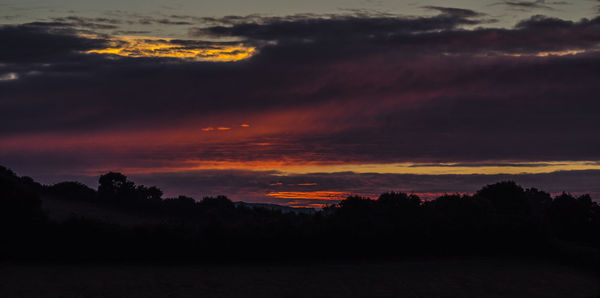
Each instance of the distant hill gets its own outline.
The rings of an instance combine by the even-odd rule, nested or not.
[[[292,207],[279,205],[275,204],[255,203],[251,203],[240,201],[233,203],[237,207],[262,208],[273,211],[280,211],[283,213],[307,214],[311,215],[316,213],[316,210],[312,208],[298,207],[294,208]]]

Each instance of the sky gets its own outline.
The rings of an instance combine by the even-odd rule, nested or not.
[[[167,196],[187,195],[199,199],[205,196],[226,195],[236,201],[271,203],[300,207],[321,207],[352,194],[374,197],[385,191],[413,192],[427,199],[445,193],[472,193],[484,185],[507,179],[551,192],[590,193],[595,200],[600,199],[600,75],[600,1],[388,1],[384,0],[338,1],[140,1],[0,0],[0,164],[47,184],[76,179],[96,188],[99,174],[119,170],[138,184],[159,186]]]

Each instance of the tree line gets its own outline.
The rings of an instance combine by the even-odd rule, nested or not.
[[[192,260],[274,258],[307,258],[368,257],[428,255],[514,254],[525,255],[542,255],[560,253],[561,249],[592,251],[591,257],[597,263],[600,246],[600,207],[587,195],[576,196],[566,193],[553,197],[548,193],[534,188],[525,189],[510,180],[485,186],[472,195],[447,194],[431,200],[423,200],[416,195],[399,192],[384,193],[375,199],[357,196],[351,196],[312,214],[293,213],[235,204],[225,196],[207,197],[197,201],[190,197],[164,198],[160,188],[137,185],[122,174],[111,172],[100,176],[97,190],[77,182],[63,182],[52,185],[42,185],[27,177],[20,177],[7,168],[0,167],[0,232],[6,244],[0,247],[0,259],[115,260]],[[59,221],[48,217],[42,208],[43,198],[52,198],[65,201],[85,202],[121,212],[155,218],[152,223],[128,226],[75,215],[66,220]]]

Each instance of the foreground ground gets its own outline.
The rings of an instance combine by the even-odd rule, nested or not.
[[[377,261],[333,262],[325,264],[308,263],[224,265],[97,265],[60,265],[0,264],[0,297],[10,298],[15,297],[132,297],[331,297],[543,297],[600,297],[600,277],[592,272],[550,262],[494,259],[461,259],[396,261],[392,262]]]

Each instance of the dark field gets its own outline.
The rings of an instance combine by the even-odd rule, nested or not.
[[[42,265],[4,264],[1,268],[0,297],[133,297],[344,297],[600,297],[600,277],[592,272],[545,261],[489,259],[470,259],[461,259],[396,261],[392,262],[374,261],[333,262],[325,264],[306,263],[226,265],[72,265]]]

